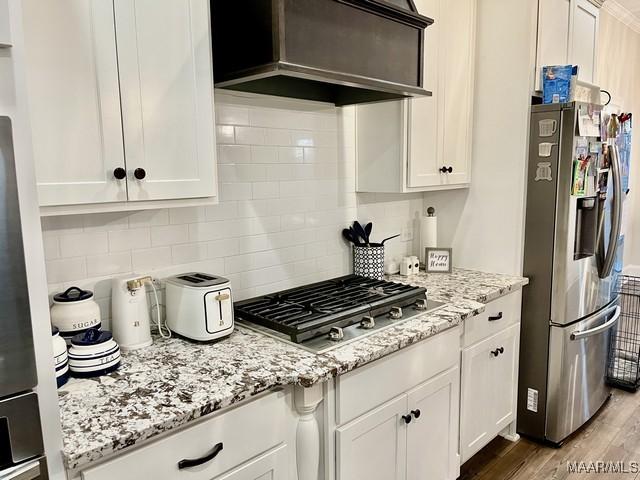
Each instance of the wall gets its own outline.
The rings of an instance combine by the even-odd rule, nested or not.
[[[640,184],[640,132],[638,121],[640,117],[640,29],[635,30],[613,16],[610,12],[611,4],[605,6],[601,11],[600,20],[598,62],[598,84],[612,94],[612,103],[618,105],[623,111],[630,111],[636,114],[635,123],[636,131],[633,137],[630,194],[625,206],[625,265],[640,268],[640,199],[640,193],[637,188]],[[620,13],[620,6],[614,10]]]
[[[361,221],[374,221],[374,238],[379,239],[404,230],[404,241],[389,242],[389,256],[399,256],[410,250],[412,245],[411,220],[422,207],[422,195],[400,196],[356,195],[352,131],[338,109],[326,104],[217,92],[216,103],[220,204],[212,206],[153,210],[140,212],[46,217],[42,219],[48,280],[50,292],[59,292],[71,285],[94,289],[105,321],[110,317],[110,278],[117,274],[150,273],[157,277],[195,270],[224,275],[232,281],[237,300],[345,274],[351,271],[350,251],[339,232],[360,215]]]
[[[484,0],[478,3],[478,18],[472,167],[471,186],[468,190],[431,193],[425,194],[425,206],[435,206],[439,220],[439,242],[441,246],[453,246],[454,265],[474,269],[517,274],[522,272],[526,161],[528,144],[530,94],[533,90],[537,1]]]

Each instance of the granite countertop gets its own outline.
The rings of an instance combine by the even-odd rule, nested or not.
[[[59,390],[59,396],[64,448],[63,454],[67,469],[82,468],[91,462],[220,409],[277,386],[293,385],[310,386],[347,372],[460,324],[467,318],[485,310],[483,304],[528,284],[527,278],[455,269],[451,274],[419,274],[411,277],[389,276],[390,280],[427,287],[431,299],[447,302],[441,309],[414,318],[323,354],[316,354],[240,326],[227,339],[211,344],[195,343],[176,338],[166,339],[157,338],[151,347],[123,354],[123,363],[119,370],[109,375],[93,379],[73,379]]]

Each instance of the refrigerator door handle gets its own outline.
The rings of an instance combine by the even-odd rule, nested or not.
[[[609,145],[608,149],[611,160],[611,168],[614,194],[613,201],[612,222],[610,236],[605,257],[600,274],[600,278],[606,278],[611,274],[617,253],[618,241],[621,231],[622,209],[622,195],[621,170],[618,147],[615,145]]]
[[[621,314],[621,306],[615,306],[608,309],[598,316],[605,316],[615,311],[614,316],[609,320],[603,324],[591,329],[580,331],[575,331],[571,333],[570,338],[572,341],[579,340],[583,338],[599,334],[612,328],[618,321]]]

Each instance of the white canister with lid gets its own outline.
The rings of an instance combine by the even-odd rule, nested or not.
[[[95,302],[93,292],[73,286],[64,291],[53,296],[53,304],[50,310],[52,324],[59,329],[61,337],[65,339],[68,345],[72,336],[85,332],[88,328],[100,328],[101,324],[100,310],[99,305]]]
[[[107,374],[115,370],[120,366],[121,358],[120,348],[117,343],[113,340],[111,331],[102,331],[92,328],[82,333],[74,336],[71,341],[71,345],[68,352],[69,366],[72,375],[76,377],[93,377]]]
[[[51,330],[52,338],[54,361],[55,371],[57,386],[59,388],[65,384],[69,377],[69,373],[68,356],[67,345],[64,339],[60,337],[58,328],[53,326]]]

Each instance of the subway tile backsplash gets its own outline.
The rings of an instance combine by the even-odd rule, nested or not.
[[[76,285],[94,290],[106,324],[110,316],[110,278],[115,275],[135,273],[152,275],[158,278],[186,271],[199,270],[228,277],[232,282],[236,300],[349,273],[351,269],[350,249],[341,238],[341,230],[355,219],[374,222],[374,238],[378,240],[402,232],[402,239],[387,243],[387,258],[400,257],[413,251],[413,227],[422,206],[422,194],[398,195],[356,194],[352,111],[309,102],[237,95],[219,94],[216,100],[218,155],[219,205],[134,212],[47,217],[42,219],[48,281],[51,293]]]

